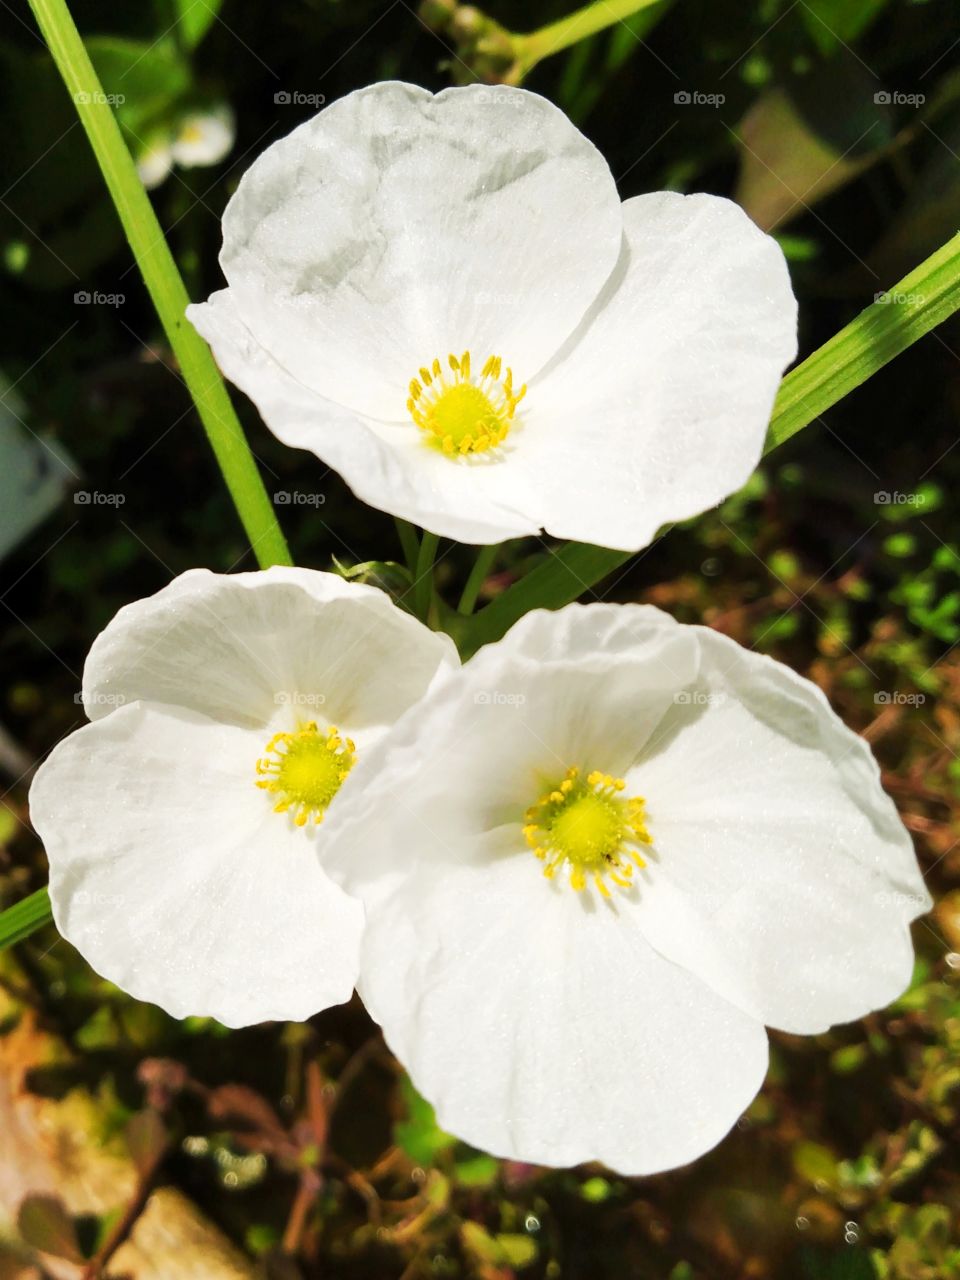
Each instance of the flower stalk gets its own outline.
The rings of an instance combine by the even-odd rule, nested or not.
[[[529,33],[514,33],[473,6],[452,0],[423,0],[419,14],[426,25],[450,38],[456,46],[457,58],[449,70],[461,84],[477,80],[519,85],[539,62],[645,10],[664,5],[665,0],[594,0],[564,17]]]
[[[514,70],[517,77],[512,83],[520,83],[540,61],[580,42],[617,23],[622,22],[643,10],[662,4],[664,0],[595,0],[574,12],[527,35],[515,35],[513,39],[515,54]]]
[[[434,595],[434,564],[439,541],[439,536],[424,530],[421,539],[415,568],[413,588],[414,594],[414,610],[417,617],[426,622],[429,618]]]
[[[463,590],[458,606],[458,613],[463,616],[470,616],[473,612],[482,586],[500,549],[500,543],[480,548]]]

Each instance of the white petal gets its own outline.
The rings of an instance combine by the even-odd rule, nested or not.
[[[427,873],[413,873],[370,907],[361,955],[361,995],[419,1090],[435,1105],[441,1127],[494,1155],[560,1167],[596,1159],[625,1174],[649,1174],[689,1162],[717,1143],[753,1098],[762,1081],[768,1056],[762,1024],[736,1010],[682,969],[661,959],[636,930],[609,910],[587,910],[575,893],[548,885],[529,852],[488,851],[486,856]]]
[[[321,868],[322,833],[293,828],[254,785],[254,766],[263,745],[257,732],[217,724],[195,713],[131,704],[62,741],[38,772],[30,792],[31,818],[46,847],[50,863],[50,898],[58,929],[100,974],[138,998],[158,1004],[174,1016],[211,1016],[237,1027],[269,1019],[299,1020],[349,998],[355,979],[363,909],[334,885]],[[345,799],[349,778],[332,805]]]
[[[439,667],[458,663],[450,638],[431,631],[394,605],[384,591],[313,570],[277,568],[259,572],[220,576],[201,569],[188,571],[155,595],[124,607],[93,644],[84,671],[84,703],[91,720],[109,714],[115,706],[138,699],[188,708],[233,725],[265,726],[279,719],[318,719],[348,730],[352,736],[382,731],[425,693]]]
[[[406,714],[376,748],[362,755],[352,775],[364,799],[329,819],[329,873],[358,895],[396,870],[393,802],[385,804],[382,797],[395,771],[415,770],[417,778],[416,800],[401,788],[396,803],[412,813],[414,803],[426,829],[443,819],[444,843],[435,852],[438,868],[479,832],[522,821],[523,812],[541,795],[548,780],[558,781],[570,766],[621,774],[630,768],[647,737],[654,734],[672,702],[673,690],[696,679],[699,658],[694,629],[683,627],[655,608],[600,605],[529,613],[498,643],[486,647]],[[421,841],[417,856],[427,860],[429,846]],[[363,858],[354,851],[362,840]]]
[[[529,387],[515,455],[525,474],[536,478],[542,525],[553,535],[631,551],[647,545],[662,524],[694,516],[742,486],[758,462],[781,373],[796,354],[796,305],[782,251],[732,202],[712,196],[660,193],[630,199],[623,205],[625,238],[620,264],[587,319],[557,358]]]
[[[578,324],[616,262],[622,219],[613,179],[603,158],[556,106],[521,89],[450,88],[435,96],[415,86],[393,82],[373,85],[342,98],[263,153],[248,170],[225,212],[222,266],[247,327],[288,372],[325,398],[377,419],[404,420],[408,381],[433,358],[470,349],[477,361],[498,353],[523,382],[537,372]]]
[[[628,778],[629,789],[645,794],[656,854],[643,895],[643,929],[663,954],[697,971],[719,991],[771,1025],[793,1032],[814,1033],[887,1005],[908,986],[914,959],[908,923],[931,907],[908,834],[880,784],[879,771],[866,743],[844,727],[817,688],[780,664],[750,652],[710,630],[698,627],[701,652],[700,680],[680,695],[691,700],[672,707]]]
[[[287,445],[310,450],[341,475],[359,499],[440,534],[470,543],[487,544],[540,531],[535,499],[527,480],[514,467],[483,455],[454,461],[427,446],[412,420],[393,425],[371,420],[324,399],[288,375],[255,339],[240,318],[232,288],[213,294],[206,304],[188,307],[188,318],[211,346],[222,371],[253,400],[267,425]]]

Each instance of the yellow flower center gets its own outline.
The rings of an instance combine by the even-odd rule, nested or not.
[[[407,408],[415,424],[426,434],[428,443],[452,458],[490,451],[502,443],[509,431],[517,406],[526,392],[526,385],[514,391],[512,370],[507,368],[503,377],[501,357],[489,356],[478,378],[471,377],[471,354],[467,350],[459,358],[451,353],[448,357],[449,373],[436,358],[431,367],[420,367],[418,378],[410,380]]]
[[[640,797],[620,798],[626,782],[594,770],[583,779],[578,768],[569,768],[559,786],[550,788],[525,815],[524,836],[538,858],[544,862],[544,875],[551,879],[565,863],[570,867],[569,882],[576,891],[584,890],[589,876],[603,896],[611,897],[606,878],[626,890],[631,886],[634,867],[642,868],[647,864],[635,846],[652,844],[645,822],[645,801]]]
[[[331,726],[324,732],[319,731],[315,722],[308,722],[295,733],[278,732],[267,743],[264,756],[256,761],[257,786],[278,797],[273,809],[280,814],[291,810],[296,826],[304,826],[311,818],[315,824],[321,823],[326,810],[355,762],[355,744],[349,739],[342,739],[336,727]]]

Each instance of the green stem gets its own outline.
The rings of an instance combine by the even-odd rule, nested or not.
[[[512,36],[513,44],[517,52],[516,67],[520,79],[524,78],[541,60],[575,44],[618,22],[622,22],[636,13],[662,2],[662,0],[595,0],[570,14],[529,34]]]
[[[48,891],[45,887],[0,913],[0,950],[18,943],[52,920],[52,915]]]
[[[220,373],[206,344],[184,317],[189,298],[161,228],[67,6],[64,0],[30,0],[31,7],[65,84],[74,101],[138,265],[207,434],[228,489],[260,565],[292,564],[290,553]]]
[[[409,522],[398,517],[394,517],[398,534],[406,564],[412,576],[415,576],[417,560],[419,555],[420,545],[415,527]]]
[[[424,622],[428,621],[433,597],[433,568],[439,541],[439,536],[424,530],[422,536],[416,562],[413,587],[415,612]]]
[[[500,548],[500,544],[493,544],[480,549],[466,582],[458,606],[458,613],[465,616],[472,614],[481,588],[488,575]]]
[[[959,233],[885,294],[886,301],[876,301],[785,377],[778,393],[764,448],[765,455],[809,424],[909,346],[960,308],[960,237]],[[568,543],[474,617],[461,651],[464,658],[481,646],[499,639],[517,620],[534,607],[557,608],[576,599],[629,560],[631,554],[578,543]]]

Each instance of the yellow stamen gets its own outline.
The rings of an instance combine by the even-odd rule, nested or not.
[[[266,745],[264,756],[256,761],[257,786],[278,798],[273,812],[284,813],[292,811],[293,822],[301,828],[311,820],[316,825],[322,822],[326,810],[355,762],[355,745],[349,738],[342,739],[336,726],[329,726],[325,733],[319,730],[315,722],[309,722],[293,733],[280,732],[274,735]]]
[[[411,379],[406,407],[414,423],[426,434],[428,443],[452,459],[488,452],[502,444],[513,423],[517,407],[525,395],[526,384],[514,391],[512,370],[508,368],[501,380],[502,362],[500,356],[490,356],[483,365],[479,378],[471,377],[471,353],[465,350],[461,355],[449,354],[446,360],[450,371],[444,371],[438,358],[434,360],[430,369],[421,366],[418,378]]]
[[[589,772],[584,779],[577,768],[569,768],[559,785],[551,785],[525,815],[522,833],[537,858],[544,862],[543,874],[550,880],[564,864],[569,865],[569,885],[578,892],[586,888],[588,877],[605,900],[611,897],[607,880],[620,889],[629,890],[633,883],[634,866],[643,870],[647,863],[634,846],[651,844],[652,840],[644,821],[645,802],[641,797],[621,798],[626,781],[599,771]]]

